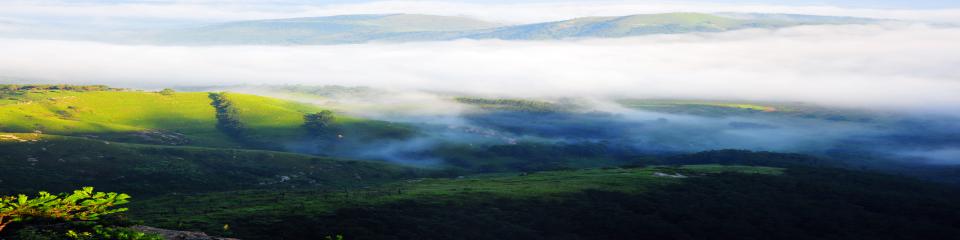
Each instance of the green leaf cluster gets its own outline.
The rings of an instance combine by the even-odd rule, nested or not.
[[[121,193],[94,192],[94,187],[84,187],[71,193],[55,195],[45,192],[39,192],[37,196],[32,198],[23,194],[12,196],[0,197],[0,232],[11,223],[35,220],[74,221],[93,221],[98,220],[103,216],[127,211],[127,208],[118,208],[117,206],[128,203],[129,195]]]
[[[163,238],[158,235],[149,234],[126,228],[110,227],[106,227],[99,225],[93,227],[93,231],[79,231],[70,230],[65,234],[68,238],[76,240],[97,240],[104,239],[127,240],[162,240]]]

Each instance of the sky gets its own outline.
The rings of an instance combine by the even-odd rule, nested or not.
[[[72,19],[74,26],[79,22],[108,26],[122,24],[110,19],[120,18],[137,24],[147,22],[158,24],[180,24],[184,22],[208,22],[273,18],[319,16],[366,13],[417,13],[447,15],[464,15],[488,20],[518,23],[559,20],[575,17],[605,15],[625,15],[643,13],[688,11],[705,12],[732,11],[822,14],[941,21],[959,21],[960,1],[940,0],[897,1],[891,0],[864,1],[854,0],[825,0],[803,1],[765,0],[678,1],[660,0],[587,1],[583,0],[563,1],[524,0],[509,1],[503,0],[481,1],[477,0],[371,1],[349,1],[345,0],[317,1],[290,0],[284,1],[235,1],[213,0],[177,1],[150,0],[132,1],[94,1],[90,0],[70,1],[64,0],[58,1],[42,0],[36,1],[8,0],[0,2],[0,17],[31,22],[64,22]]]
[[[828,5],[848,7],[891,8],[934,8],[957,7],[960,5],[957,1],[947,0],[873,0],[869,1],[857,0],[716,0],[706,1],[688,0],[684,2],[701,3],[716,3],[749,4],[792,5]],[[325,4],[361,3],[374,2],[378,0],[327,0],[317,1],[295,0],[274,1],[230,0],[205,0],[183,1],[144,0],[136,1],[106,0],[80,0],[78,1],[64,1],[62,2],[85,3],[117,4],[128,3],[160,3],[193,2],[202,2],[222,4],[225,3],[262,3],[294,5],[311,4],[317,5]],[[517,3],[529,3],[562,2],[554,0],[453,0],[448,2],[454,2],[488,4]],[[635,2],[651,2],[649,1],[632,1]]]

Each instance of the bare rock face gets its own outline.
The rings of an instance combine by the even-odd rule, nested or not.
[[[164,239],[171,240],[240,240],[233,238],[224,238],[209,236],[202,232],[179,231],[173,230],[163,229],[145,226],[134,226],[133,229],[143,232],[148,233],[161,235]]]

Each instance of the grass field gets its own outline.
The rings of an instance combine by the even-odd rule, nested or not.
[[[0,104],[0,132],[31,133],[37,131],[56,135],[81,136],[116,141],[168,145],[184,145],[218,147],[238,147],[238,143],[216,128],[215,110],[210,104],[211,100],[206,92],[188,92],[166,95],[152,92],[130,91],[69,91],[47,90],[35,91],[4,92]],[[228,93],[229,97],[238,108],[240,119],[250,133],[264,141],[276,142],[285,141],[298,141],[309,137],[302,127],[304,114],[324,110],[319,107],[302,103],[246,94]],[[405,126],[339,115],[333,124],[341,131],[356,136],[375,138],[409,134],[412,130]]]
[[[154,129],[176,132],[187,136],[193,145],[216,146],[226,146],[234,144],[228,138],[217,130],[214,112],[206,93],[177,93],[168,96],[155,93],[143,92],[96,91],[90,92],[55,91],[28,91],[17,97],[17,102],[0,105],[0,131],[9,132],[33,132],[38,130],[44,133],[79,136],[84,135],[107,137],[113,139],[124,139],[123,133],[132,133]]]

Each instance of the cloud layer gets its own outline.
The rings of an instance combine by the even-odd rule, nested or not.
[[[447,91],[516,96],[595,96],[705,98],[802,101],[837,105],[923,109],[942,109],[960,104],[960,49],[960,29],[931,27],[923,25],[851,25],[847,26],[809,26],[775,30],[750,30],[710,34],[665,35],[617,39],[592,39],[572,41],[527,42],[462,40],[449,42],[393,43],[323,46],[234,46],[192,47],[116,45],[87,42],[0,39],[0,76],[68,83],[101,83],[122,86],[145,87],[228,84],[332,84]]]

